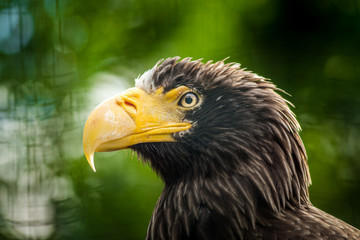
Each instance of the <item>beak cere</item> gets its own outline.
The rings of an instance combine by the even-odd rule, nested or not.
[[[84,152],[88,162],[95,172],[94,157],[94,152],[102,152],[113,151],[127,148],[135,144],[151,142],[171,142],[175,141],[172,136],[173,133],[186,130],[190,128],[192,124],[182,121],[184,113],[178,110],[176,100],[185,91],[184,87],[180,87],[163,94],[162,87],[153,93],[149,94],[138,88],[131,88],[120,94],[108,99],[95,108],[86,122],[83,135],[83,144]]]

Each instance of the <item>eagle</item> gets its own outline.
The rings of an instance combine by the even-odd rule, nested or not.
[[[244,69],[237,63],[225,63],[225,60],[215,62],[175,57],[162,60],[135,80],[136,86],[106,100],[93,110],[86,122],[83,135],[83,144],[85,156],[95,172],[94,153],[131,148],[161,177],[165,184],[154,210],[147,231],[147,240],[184,239],[242,239],[246,240],[257,239],[269,240],[276,239],[360,239],[360,231],[344,222],[314,207],[310,202],[308,188],[311,183],[305,148],[299,134],[300,126],[290,108],[291,104],[280,95],[281,90],[267,79]]]

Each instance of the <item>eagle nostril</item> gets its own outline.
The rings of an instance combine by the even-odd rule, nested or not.
[[[135,104],[131,101],[129,99],[123,98],[122,99],[118,101],[118,103],[131,117],[135,117],[135,116],[137,112],[137,108]]]

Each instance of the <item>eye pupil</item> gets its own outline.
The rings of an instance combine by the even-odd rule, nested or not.
[[[187,96],[185,99],[186,104],[191,104],[193,102],[193,98],[191,96]]]

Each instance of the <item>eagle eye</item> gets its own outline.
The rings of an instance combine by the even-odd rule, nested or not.
[[[199,102],[199,98],[198,95],[192,92],[187,92],[187,93],[183,95],[179,101],[178,105],[182,107],[189,108],[193,107]]]

